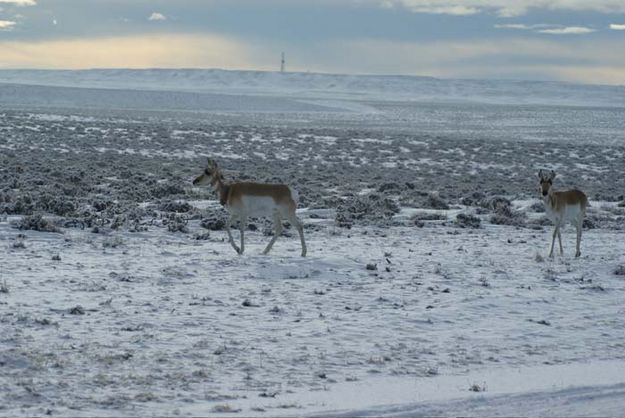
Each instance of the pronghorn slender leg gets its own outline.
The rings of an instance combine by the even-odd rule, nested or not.
[[[561,232],[559,227],[558,230],[558,237],[560,252],[561,257],[563,254],[563,250],[561,236]]]
[[[581,253],[580,248],[582,232],[583,220],[583,218],[581,218],[576,225],[577,232],[576,251],[575,257],[580,257]]]
[[[301,245],[302,249],[301,254],[302,257],[306,257],[307,249],[304,237],[303,228],[301,223],[297,217],[297,216],[293,214],[292,216],[289,216],[289,221],[297,230],[300,237]]]
[[[556,223],[552,236],[552,240],[551,247],[549,255],[550,258],[553,258],[553,253],[554,249],[555,239],[559,231],[559,227],[560,227],[559,223]]]
[[[238,254],[241,254],[241,249],[235,244],[231,231],[231,225],[233,221],[236,217],[235,215],[231,215],[228,219],[226,223],[226,230],[228,235],[229,241],[229,242]]]
[[[283,227],[281,218],[279,213],[275,211],[274,216],[274,235],[266,247],[263,252],[264,255],[268,254],[275,242],[281,234],[283,230]]]
[[[240,254],[243,254],[244,250],[244,233],[245,229],[247,226],[247,217],[245,216],[240,216],[239,221],[240,237],[241,241]]]

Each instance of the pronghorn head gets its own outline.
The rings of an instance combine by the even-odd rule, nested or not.
[[[548,195],[556,175],[555,171],[552,170],[548,171],[541,169],[538,174],[539,179],[540,183],[540,189],[544,197]]]
[[[219,169],[217,163],[209,158],[207,162],[207,166],[201,174],[193,180],[193,185],[205,185],[210,184],[214,186],[218,183],[224,180],[224,178]]]

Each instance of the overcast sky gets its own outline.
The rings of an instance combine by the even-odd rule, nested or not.
[[[0,68],[209,68],[279,70],[281,51],[286,52],[287,70],[365,74],[398,74],[458,78],[501,78],[555,80],[625,85],[625,0],[255,0],[0,0]]]

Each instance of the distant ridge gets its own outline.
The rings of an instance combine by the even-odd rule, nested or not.
[[[518,104],[625,107],[625,86],[584,85],[560,82],[538,81],[443,79],[421,76],[393,75],[360,75],[290,72],[273,72],[211,69],[156,69],[34,70],[0,70],[0,83],[94,88],[194,92],[208,92],[230,94],[265,95],[305,98],[333,98],[361,100],[385,100],[451,102],[474,102],[500,104]]]

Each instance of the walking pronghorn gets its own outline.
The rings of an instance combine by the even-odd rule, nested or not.
[[[560,253],[562,256],[563,252],[560,230],[560,226],[568,221],[575,225],[577,232],[576,252],[575,257],[581,256],[580,247],[583,221],[588,203],[587,196],[581,191],[576,189],[558,192],[554,191],[552,185],[556,175],[555,171],[548,172],[540,170],[538,174],[547,216],[555,224],[549,257],[553,257],[555,239],[557,234],[560,248]]]
[[[288,186],[283,184],[269,184],[245,182],[226,184],[217,163],[209,158],[207,167],[201,175],[194,179],[193,184],[198,185],[210,184],[218,194],[221,203],[231,215],[226,223],[226,229],[230,243],[238,254],[244,254],[244,231],[247,225],[247,217],[273,217],[275,229],[273,237],[262,253],[268,253],[283,230],[282,219],[287,219],[298,231],[302,246],[301,256],[305,257],[307,252],[302,225],[296,215],[297,193]],[[230,230],[231,223],[238,217],[241,242],[240,249],[235,243]]]

